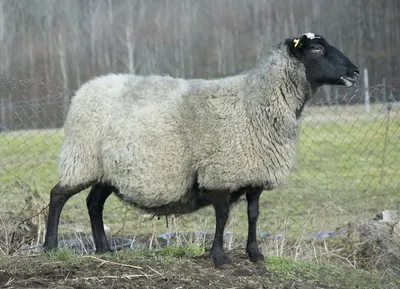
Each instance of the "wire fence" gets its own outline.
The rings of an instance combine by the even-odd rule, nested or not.
[[[358,218],[370,218],[385,209],[400,209],[399,181],[400,161],[400,106],[398,100],[400,81],[394,80],[368,88],[371,99],[367,113],[363,96],[365,89],[357,88],[345,94],[340,94],[335,90],[322,101],[305,109],[296,167],[286,186],[263,194],[261,201],[261,214],[259,225],[261,234],[285,232],[289,234],[312,233],[335,230]],[[0,186],[1,190],[0,215],[11,215],[16,220],[22,221],[41,212],[47,203],[50,190],[57,182],[57,156],[63,137],[62,126],[72,93],[60,87],[47,85],[36,81],[0,78]],[[105,205],[105,223],[111,234],[159,232],[165,232],[165,224],[162,220],[149,222],[149,217],[133,208],[124,206],[114,196]],[[74,234],[91,230],[84,202],[85,194],[80,194],[67,204],[62,216],[62,233]],[[201,211],[175,221],[174,225],[189,231],[212,231],[214,224],[212,210],[209,215]],[[247,226],[244,204],[240,204],[234,208],[228,230],[245,234]],[[43,226],[44,220],[36,220],[36,226]]]

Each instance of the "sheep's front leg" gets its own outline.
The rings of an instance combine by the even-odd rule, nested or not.
[[[248,218],[248,237],[246,250],[251,262],[260,262],[260,263],[264,261],[264,257],[258,248],[256,232],[257,232],[257,222],[259,214],[259,199],[263,189],[251,189],[246,193],[246,197],[248,204],[247,210]]]
[[[223,246],[223,237],[225,226],[227,222],[229,215],[229,208],[230,210],[229,202],[230,194],[225,192],[223,193],[211,192],[212,195],[210,199],[215,211],[216,222],[216,226],[215,235],[212,247],[210,252],[211,256],[214,261],[215,265],[218,269],[226,269],[231,268],[230,261],[227,255],[224,251]]]

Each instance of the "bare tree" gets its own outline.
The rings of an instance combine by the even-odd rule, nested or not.
[[[205,0],[201,1],[193,0],[178,1],[166,0],[72,0],[68,1],[52,0],[32,0],[28,1],[0,0],[0,73],[21,79],[28,78],[45,81],[46,85],[60,85],[73,91],[89,78],[110,72],[128,72],[140,74],[159,73],[182,77],[195,77],[210,78],[232,74],[251,67],[274,46],[285,37],[302,33],[308,30],[323,34],[332,42],[346,52],[362,69],[366,66],[370,72],[370,85],[381,84],[383,77],[388,80],[398,78],[400,74],[399,50],[400,34],[400,1],[396,0],[280,0]],[[333,101],[331,89],[322,89],[313,102]],[[1,95],[2,98],[25,99],[36,99],[42,96],[31,90],[27,95],[17,94],[9,96]],[[359,101],[361,96],[353,100]]]

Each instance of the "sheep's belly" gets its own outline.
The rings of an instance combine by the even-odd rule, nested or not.
[[[175,202],[180,202],[186,195],[193,182],[193,179],[190,174],[190,169],[184,165],[184,157],[175,156],[178,161],[173,163],[158,154],[142,156],[145,153],[141,153],[142,158],[131,156],[131,159],[125,154],[119,157],[111,156],[106,156],[103,160],[103,181],[111,183],[119,192],[120,197],[126,202],[137,205],[141,207],[157,207],[166,205]],[[171,156],[171,154],[164,154],[164,156]]]
[[[183,202],[184,199],[187,192],[187,188],[179,188],[175,191],[171,191],[164,189],[159,188],[155,189],[155,186],[150,187],[146,188],[128,187],[119,187],[118,185],[114,185],[118,191],[118,195],[124,202],[138,206],[142,208],[147,208],[165,206],[171,203]]]
[[[196,185],[191,188],[186,190],[186,192],[181,194],[181,197],[177,200],[173,200],[170,198],[165,194],[160,194],[156,195],[137,191],[121,190],[117,190],[116,193],[124,202],[133,205],[156,215],[167,215],[174,214],[176,215],[190,213],[210,204],[209,199],[204,197]]]

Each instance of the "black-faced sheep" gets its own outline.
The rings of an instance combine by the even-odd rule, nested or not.
[[[59,182],[51,191],[47,229],[44,246],[46,250],[56,249],[58,242],[57,234],[60,214],[65,203],[70,197],[91,186],[91,191],[86,199],[96,248],[98,252],[110,250],[103,227],[102,210],[107,197],[114,191],[123,201],[158,215],[181,214],[193,212],[207,205],[214,205],[216,220],[215,236],[211,251],[211,255],[216,266],[222,268],[229,266],[230,261],[223,249],[223,234],[231,205],[245,194],[248,204],[248,231],[247,252],[251,261],[255,262],[264,260],[256,241],[256,225],[259,212],[259,197],[263,190],[270,190],[284,184],[291,171],[296,152],[300,116],[304,106],[317,88],[323,85],[354,85],[359,73],[357,67],[337,49],[329,44],[322,36],[307,33],[298,38],[286,39],[264,60],[254,68],[239,75],[213,80],[194,79],[188,80],[160,76],[108,75],[90,81],[81,87],[73,98],[64,127],[64,138],[59,158]]]

